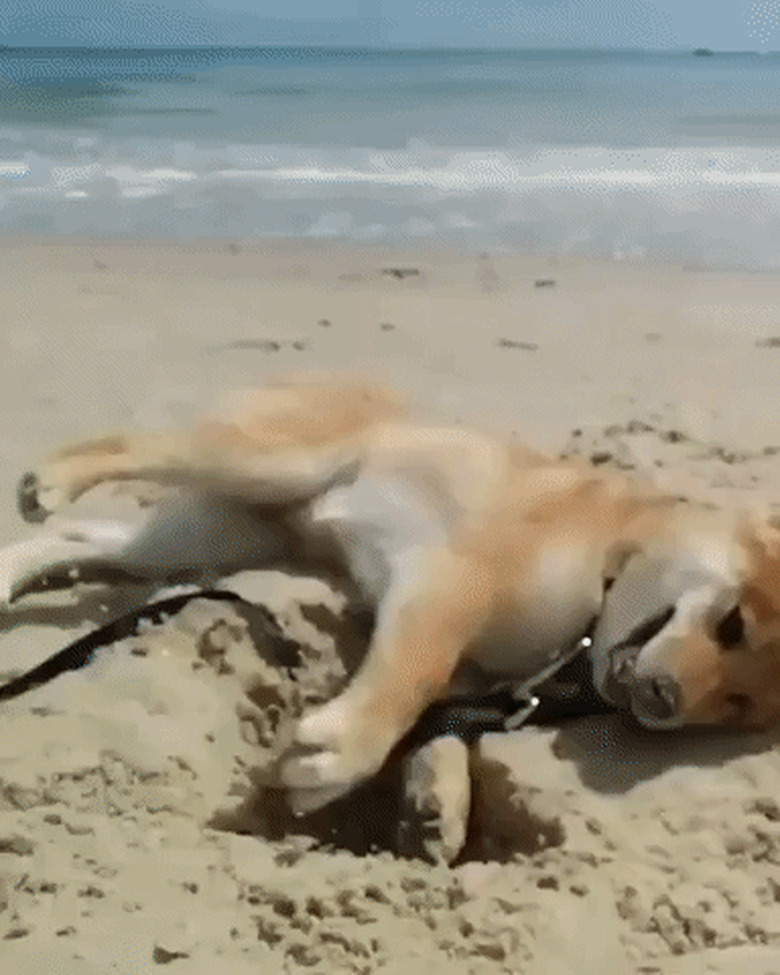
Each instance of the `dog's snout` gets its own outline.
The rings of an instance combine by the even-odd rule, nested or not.
[[[24,521],[36,523],[44,521],[48,513],[39,500],[39,481],[34,473],[25,473],[20,480],[17,490],[17,507]]]
[[[676,681],[668,676],[655,676],[637,679],[632,686],[632,697],[634,708],[640,719],[645,718],[656,721],[668,721],[677,715],[680,704],[680,695]]]

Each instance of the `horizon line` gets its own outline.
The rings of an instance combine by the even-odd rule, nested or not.
[[[299,42],[276,42],[195,44],[191,43],[176,44],[132,43],[125,44],[57,43],[46,42],[15,44],[0,44],[0,51],[53,49],[58,50],[124,51],[133,50],[258,50],[287,48],[295,50],[376,51],[402,51],[407,50],[428,51],[505,52],[624,53],[694,53],[700,51],[729,55],[777,53],[779,49],[764,51],[755,48],[735,49],[724,49],[682,44],[666,47],[610,46],[587,46],[535,45],[531,46],[497,45],[435,44],[418,44],[411,42],[385,43],[363,43]]]

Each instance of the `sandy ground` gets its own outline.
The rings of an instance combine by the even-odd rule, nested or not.
[[[780,974],[780,735],[649,735],[614,716],[484,738],[473,759],[482,767],[467,855],[452,869],[399,859],[387,850],[394,828],[393,782],[379,784],[294,833],[265,773],[282,735],[259,722],[252,702],[274,703],[285,720],[300,706],[277,669],[252,656],[257,633],[244,618],[199,602],[165,625],[102,654],[94,665],[0,709],[0,957],[9,971],[74,973],[135,972],[316,972],[591,973]],[[548,259],[346,249],[322,245],[164,245],[0,241],[0,410],[0,540],[11,542],[26,531],[14,510],[15,482],[43,453],[62,441],[119,427],[172,425],[213,404],[221,391],[295,368],[351,367],[383,375],[442,416],[499,425],[552,452],[575,452],[649,474],[676,493],[713,499],[780,502],[780,281],[776,277]],[[319,679],[332,692],[346,678],[335,653],[352,632],[337,595],[318,582],[262,572],[251,580],[255,597],[269,607],[283,634],[323,669]],[[30,663],[144,593],[127,589],[48,592],[27,598],[1,620],[3,673]],[[262,643],[270,653],[281,638],[265,620]]]

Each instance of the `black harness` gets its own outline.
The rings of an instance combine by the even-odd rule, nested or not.
[[[413,744],[421,744],[435,737],[451,734],[471,743],[487,732],[514,730],[531,720],[538,724],[580,715],[613,710],[594,690],[588,651],[596,622],[595,618],[587,633],[574,646],[559,654],[543,669],[519,684],[507,684],[483,695],[457,696],[433,704],[423,714],[406,740]],[[100,649],[137,634],[139,625],[145,621],[158,623],[175,614],[196,598],[248,607],[264,615],[269,635],[276,644],[273,655],[292,671],[299,659],[298,645],[284,636],[271,613],[228,589],[195,589],[150,602],[124,614],[78,638],[36,666],[0,686],[0,702],[14,699],[70,671],[76,671],[88,665]]]
[[[516,730],[527,723],[546,724],[589,714],[603,713],[615,710],[614,706],[606,703],[595,690],[589,653],[595,620],[587,634],[568,650],[558,655],[543,669],[521,683],[502,686],[486,694],[452,697],[429,706],[405,741],[417,745],[442,735],[455,735],[470,743],[487,733]]]

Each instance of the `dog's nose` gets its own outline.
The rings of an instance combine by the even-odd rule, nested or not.
[[[39,501],[39,481],[34,473],[26,473],[21,477],[17,490],[17,507],[24,521],[38,523],[44,521],[49,514]]]
[[[640,720],[643,716],[655,721],[668,721],[677,715],[680,704],[680,696],[677,684],[673,678],[666,676],[656,676],[636,679],[633,683],[631,689],[632,702]]]

